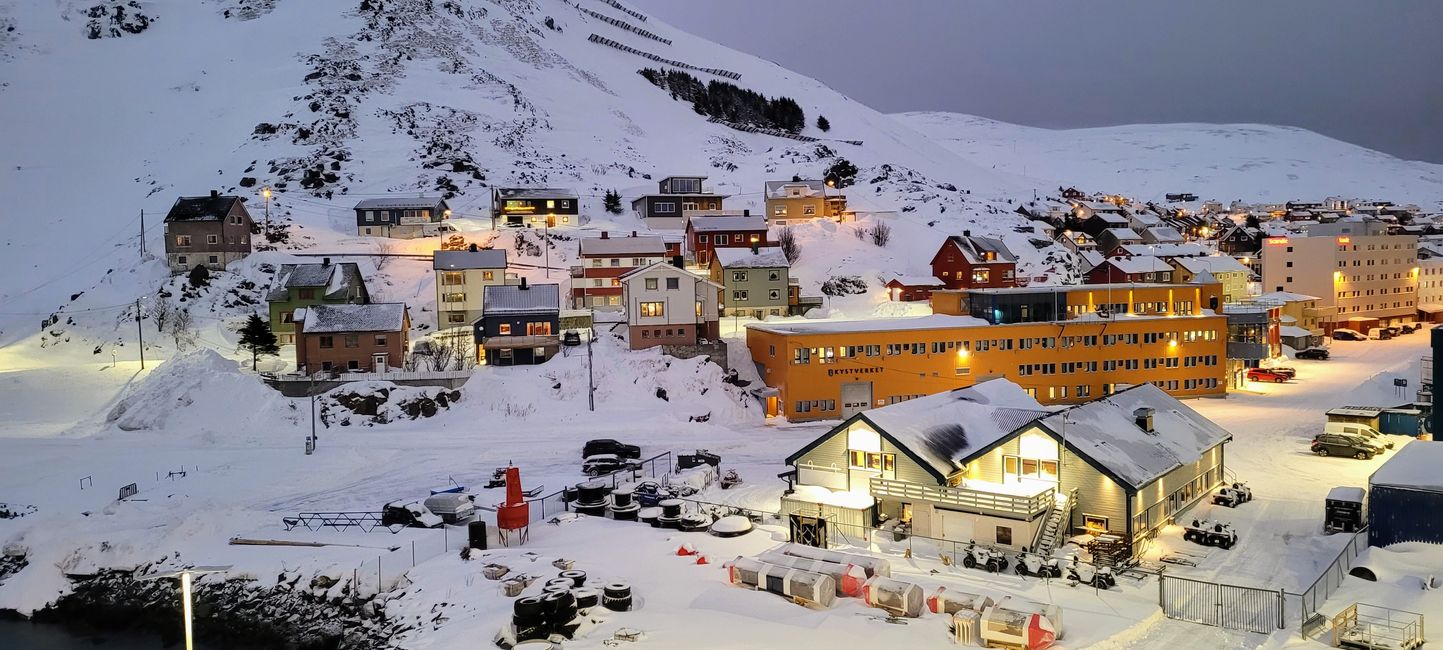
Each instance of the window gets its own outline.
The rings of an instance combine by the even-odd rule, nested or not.
[[[208,258],[208,262],[213,264],[219,263],[219,257],[216,255],[209,255]]]
[[[512,332],[512,328],[510,323],[499,323],[498,326],[498,335],[510,335]]]
[[[332,370],[333,366],[332,361],[324,361],[322,364],[322,370],[328,372]]]
[[[219,239],[218,235],[212,235],[207,235],[207,244],[219,244]]]
[[[658,287],[658,283],[656,278],[645,278],[645,290],[656,290]]]
[[[347,368],[351,371],[355,371],[359,370],[359,361],[354,359],[347,362]]]
[[[768,281],[781,281],[781,274],[779,270],[770,270],[768,273]]]
[[[679,278],[670,277],[666,279],[666,290],[679,290]]]
[[[733,291],[732,297],[734,301],[748,301],[748,291],[744,290]]]
[[[768,299],[772,301],[776,301],[781,299],[781,294],[780,290],[773,289],[768,291]]]
[[[743,282],[747,281],[747,272],[743,271],[732,271],[732,281],[737,282]]]
[[[810,363],[810,349],[806,348],[797,348],[793,350],[793,358],[792,363],[795,365],[805,365]]]
[[[551,322],[547,321],[535,321],[527,323],[527,336],[550,336],[552,332]]]
[[[455,324],[465,323],[465,313],[449,313],[447,316],[447,322]]]
[[[999,545],[1005,545],[1009,546],[1013,544],[1012,537],[1012,528],[1003,526],[996,526],[996,543]]]
[[[178,235],[176,238],[176,245],[184,247],[191,245],[191,239],[192,239],[190,235]]]
[[[494,281],[495,277],[495,271],[482,271],[482,277],[483,281]]]
[[[888,453],[870,452],[859,450],[849,450],[849,465],[853,468],[883,472],[895,472],[896,465],[895,454]],[[813,400],[810,405],[822,410],[832,410],[835,403],[831,400]]]
[[[809,216],[816,215],[816,210],[814,205],[805,205],[803,208],[803,214]]]
[[[344,346],[347,348],[355,348],[359,347],[359,335],[345,335],[344,340]]]
[[[318,342],[320,348],[325,349],[329,349],[334,347],[334,343],[333,336],[320,336]]]
[[[388,342],[388,336],[385,334],[376,334],[375,337],[375,346],[379,347],[383,347],[387,346]]]
[[[315,298],[315,290],[311,288],[303,288],[298,290],[298,295],[299,299],[304,300],[310,300]]]
[[[281,323],[286,324],[293,323],[293,312],[289,311],[284,311],[279,314]]]
[[[787,216],[787,206],[783,205],[774,206],[774,216]]]
[[[181,265],[187,264],[187,256],[182,255],[177,257],[177,263]]]
[[[1089,533],[1104,533],[1108,531],[1108,526],[1109,522],[1107,517],[1088,514],[1083,514],[1084,526]]]
[[[974,269],[972,272],[972,282],[977,283],[985,283],[989,282],[990,276],[990,269]]]
[[[672,213],[676,211],[676,202],[658,202],[654,204],[654,211],[658,213]]]
[[[456,285],[460,285],[464,284],[464,273],[460,272],[443,272],[441,280],[442,280],[441,284],[445,286]]]
[[[603,260],[599,258],[592,259],[592,267],[599,267],[603,266]]]
[[[640,315],[643,317],[660,317],[664,316],[664,302],[642,302],[640,305]]]
[[[546,203],[546,208],[549,209],[554,209],[555,207],[555,201],[553,200],[547,200]]]
[[[620,267],[620,258],[610,258],[610,266],[615,267]]]
[[[442,298],[443,302],[450,303],[457,303],[465,301],[465,293],[460,293],[455,292],[443,294]]]
[[[697,242],[701,244],[705,244],[709,243],[709,235],[705,234],[697,234]]]

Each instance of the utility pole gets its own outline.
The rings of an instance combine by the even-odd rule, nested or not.
[[[141,304],[141,300],[137,299],[135,303],[136,309],[136,317],[138,336],[138,342],[140,366],[142,370],[145,368],[142,319]]]
[[[140,215],[140,253],[141,259],[143,262],[145,255],[145,233],[144,210],[141,208]]]
[[[550,220],[554,216],[549,214],[544,226],[544,237],[543,246],[545,258],[544,267],[545,265],[545,276],[548,280],[550,276],[549,255],[550,244],[549,235],[549,226]]]
[[[594,310],[593,311],[593,320],[587,346],[588,384],[588,410],[594,412],[595,408],[594,399],[594,374],[593,370],[594,366],[592,347],[594,340],[595,333]]]

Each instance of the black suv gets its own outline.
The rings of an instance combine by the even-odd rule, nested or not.
[[[639,459],[642,453],[639,446],[621,443],[613,439],[594,439],[585,443],[582,452],[583,459],[593,456],[607,454],[622,458]]]
[[[1326,348],[1314,347],[1298,351],[1294,356],[1298,359],[1321,360],[1325,360],[1329,359],[1330,353]]]
[[[1319,456],[1349,456],[1362,460],[1372,459],[1376,453],[1376,449],[1365,441],[1354,436],[1339,434],[1323,433],[1315,436],[1310,446],[1311,451]]]

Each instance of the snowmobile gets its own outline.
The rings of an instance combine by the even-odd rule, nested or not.
[[[1000,552],[988,547],[978,547],[974,541],[969,540],[968,546],[964,551],[962,562],[963,566],[970,569],[981,567],[991,573],[995,573],[1006,570],[1009,564],[1007,558]]]
[[[1215,546],[1225,550],[1230,548],[1237,542],[1237,536],[1229,523],[1193,519],[1190,525],[1186,525],[1183,536],[1185,540],[1206,546]]]
[[[1099,589],[1108,589],[1116,585],[1116,579],[1110,567],[1096,567],[1095,565],[1079,562],[1077,556],[1073,556],[1067,572],[1068,579],[1074,583],[1087,584]]]
[[[1230,486],[1226,485],[1219,489],[1219,491],[1212,496],[1212,504],[1233,508],[1241,504],[1252,500],[1252,493],[1250,488],[1243,483],[1234,483]]]
[[[1055,558],[1045,557],[1035,553],[1030,553],[1025,546],[1022,551],[1015,558],[1015,570],[1018,575],[1031,576],[1046,578],[1055,578],[1062,576],[1062,568],[1059,560]]]
[[[735,469],[729,469],[722,477],[720,480],[721,489],[728,489],[743,482],[742,478],[738,474]]]
[[[506,483],[506,468],[496,468],[485,486],[488,489],[501,487],[505,487]]]

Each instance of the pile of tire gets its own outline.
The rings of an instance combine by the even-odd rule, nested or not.
[[[516,641],[522,641],[544,639],[550,636],[550,624],[547,607],[542,596],[527,596],[515,600],[512,621]]]
[[[619,612],[631,610],[633,605],[632,592],[630,585],[624,582],[607,583],[603,588],[601,604],[608,610]]]

